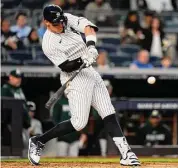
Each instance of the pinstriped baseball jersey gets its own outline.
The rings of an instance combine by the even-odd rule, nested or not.
[[[92,106],[98,111],[99,115],[103,118],[116,112],[115,111],[110,99],[109,94],[101,77],[95,70],[92,66],[89,67],[84,69],[70,82],[68,87],[66,88],[65,93],[67,97],[69,102],[69,106],[71,114],[71,122],[73,126],[76,130],[80,130],[84,128],[87,124],[90,110],[91,106]],[[58,66],[67,60],[71,61],[82,56],[87,54],[87,47],[82,38],[79,32],[83,33],[86,26],[90,25],[93,27],[97,27],[85,18],[81,18],[70,14],[64,14],[67,16],[68,20],[67,26],[64,33],[57,34],[47,30],[44,35],[42,45],[43,50],[46,56],[57,66]],[[72,76],[74,72],[68,73],[62,71],[60,77],[62,85]]]
[[[84,33],[84,28],[88,25],[90,25],[96,27],[96,26],[85,18],[81,17],[79,17],[66,13],[65,14],[66,18],[67,16],[68,21],[67,26],[64,33],[59,33],[61,34],[54,33],[48,30],[45,33],[43,37],[42,46],[43,51],[46,56],[57,66],[58,66],[62,63],[68,60],[70,61],[83,56],[87,54],[86,52],[87,47],[82,38],[80,33]]]

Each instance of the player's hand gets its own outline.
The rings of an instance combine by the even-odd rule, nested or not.
[[[97,60],[91,57],[83,57],[83,59],[82,57],[83,61],[86,65],[86,67],[88,67],[92,65],[92,64]]]
[[[94,63],[95,61],[96,63],[96,59],[98,56],[98,52],[96,48],[94,47],[96,46],[89,46],[88,48],[87,55],[86,55],[82,57],[83,61],[86,65],[86,67],[88,67]]]
[[[95,61],[98,56],[98,52],[96,48],[94,47],[96,46],[90,45],[92,46],[88,46],[88,50],[87,53],[89,58],[93,58]]]

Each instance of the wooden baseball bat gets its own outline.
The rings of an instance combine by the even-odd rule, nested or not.
[[[45,106],[49,111],[53,105],[60,99],[63,94],[69,83],[70,82],[74,79],[85,66],[85,64],[84,62],[76,72],[75,70],[75,72],[69,80],[56,91],[50,98],[45,105]]]

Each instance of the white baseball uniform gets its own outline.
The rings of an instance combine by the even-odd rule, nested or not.
[[[79,131],[85,127],[88,121],[89,114],[91,105],[98,111],[99,115],[103,118],[114,113],[115,113],[114,107],[111,103],[110,97],[103,81],[101,77],[97,71],[91,66],[83,69],[73,80],[69,85],[65,91],[65,95],[66,94],[69,101],[69,105],[71,113],[71,122],[75,129]],[[57,34],[47,30],[43,36],[42,47],[44,54],[57,66],[68,60],[71,61],[81,57],[87,54],[87,47],[85,43],[82,38],[80,33],[84,33],[85,26],[89,26],[96,27],[95,25],[83,17],[79,17],[72,15],[66,12],[64,15],[68,18],[67,26],[64,33]],[[71,77],[74,72],[69,73],[62,71],[60,77],[62,85]]]

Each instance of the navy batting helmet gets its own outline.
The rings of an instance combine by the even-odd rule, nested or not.
[[[44,20],[46,20],[53,24],[54,26],[59,24],[60,23],[64,25],[62,26],[66,26],[67,22],[67,17],[65,16],[64,15],[63,11],[59,6],[55,5],[50,5],[46,6],[43,10],[43,14]]]

